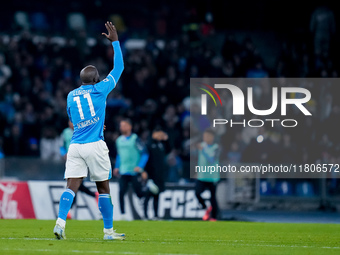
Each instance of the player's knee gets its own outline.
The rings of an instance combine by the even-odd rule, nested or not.
[[[110,189],[109,184],[106,180],[105,182],[98,182],[96,183],[98,192],[100,194],[110,194]]]
[[[98,193],[101,194],[110,194],[110,190],[106,188],[98,188]]]

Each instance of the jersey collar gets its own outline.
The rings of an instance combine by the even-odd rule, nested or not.
[[[93,87],[95,85],[91,85],[87,84],[88,85],[81,85],[82,88],[86,88]]]

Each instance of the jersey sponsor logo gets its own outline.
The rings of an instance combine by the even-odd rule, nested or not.
[[[101,118],[97,117],[95,117],[89,120],[84,121],[79,123],[77,123],[77,126],[80,130],[80,128],[84,128],[91,125],[96,124],[99,120]]]

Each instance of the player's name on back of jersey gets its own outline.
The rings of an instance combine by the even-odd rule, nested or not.
[[[92,119],[88,120],[78,123],[77,122],[77,127],[79,128],[83,128],[89,126],[98,122],[100,118],[99,117],[95,117]]]
[[[77,90],[73,91],[73,96],[82,95],[92,92],[92,89],[87,89],[89,90]]]

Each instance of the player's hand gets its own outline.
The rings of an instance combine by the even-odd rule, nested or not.
[[[168,134],[164,132],[163,132],[162,136],[162,140],[165,141],[169,140],[168,139]]]
[[[197,145],[197,149],[200,150],[204,149],[203,148],[201,144],[202,143],[198,143]]]
[[[146,173],[145,171],[141,173],[141,176],[143,180],[147,180],[148,176],[147,171]]]
[[[103,129],[105,132],[106,128],[106,125],[104,125]]]
[[[105,26],[108,32],[108,34],[104,33],[101,34],[106,37],[110,42],[118,41],[118,36],[115,26],[111,23],[113,22],[107,22],[106,21]]]
[[[116,167],[113,171],[113,175],[117,177],[119,174],[119,169],[117,168]]]
[[[138,166],[137,165],[134,169],[135,172],[141,172],[142,170],[142,168]]]

